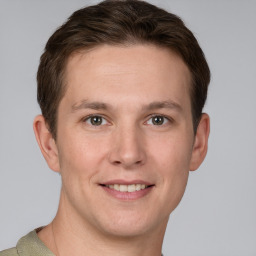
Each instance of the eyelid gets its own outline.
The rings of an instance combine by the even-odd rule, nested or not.
[[[86,116],[81,119],[84,123],[90,119],[90,118],[95,117],[100,117],[108,123],[106,124],[102,124],[98,126],[100,126],[110,124],[110,122],[107,117],[104,116],[106,115],[100,114],[90,114]],[[155,117],[162,117],[166,119],[169,123],[173,123],[174,121],[174,119],[172,117],[164,115],[165,114],[149,114],[151,115],[147,116],[146,121],[143,123],[146,123],[151,119]],[[161,126],[166,125],[164,124],[160,125],[158,126]],[[89,125],[93,126],[92,124]]]
[[[107,124],[102,124],[98,126],[101,126],[106,125],[110,123],[106,117],[104,115],[100,114],[90,114],[82,118],[82,122],[86,123],[90,118],[95,117],[100,117],[104,120],[105,120]],[[95,126],[91,124],[90,124],[88,125]]]
[[[166,119],[168,119],[166,120],[170,123],[173,123],[174,121],[174,119],[169,116],[167,116],[163,114],[152,114],[148,116],[146,122],[144,123],[146,123],[151,119],[155,117],[162,117]],[[158,126],[164,126],[165,124],[165,123],[161,125]],[[157,126],[156,124],[155,126]]]

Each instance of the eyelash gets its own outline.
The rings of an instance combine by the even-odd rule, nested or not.
[[[91,121],[89,125],[96,127],[98,126],[102,126],[102,124],[101,124],[99,125],[93,125],[92,122],[92,118],[96,118],[94,117],[99,118],[100,118],[106,122],[109,122],[101,115],[97,115],[94,114],[90,115],[82,119],[82,120],[85,124],[86,122],[91,120]],[[103,124],[104,125],[105,125],[107,124]]]
[[[164,116],[166,115],[157,114],[153,114],[151,115],[150,115],[149,119],[147,119],[146,123],[150,121],[148,120],[154,120],[152,119],[158,117],[163,118],[165,119],[164,123],[159,125],[155,124],[156,125],[152,124],[154,126],[163,126],[167,124],[168,123],[173,123],[174,120],[170,117]]]
[[[82,120],[85,124],[88,121],[90,121],[90,124],[88,124],[95,127],[99,126],[106,125],[106,124],[108,122],[106,118],[105,118],[101,115],[96,115],[92,114],[94,115],[90,115],[82,119]],[[172,123],[175,121],[171,118],[160,114],[153,114],[152,116],[151,114],[145,123],[147,123],[154,118],[159,117],[159,118],[163,118],[165,119],[163,124],[158,124],[160,125],[154,124],[153,125],[153,121],[151,125],[156,126],[162,126],[166,125],[166,122]],[[102,118],[100,119],[104,122],[105,121],[106,123],[103,124],[101,123],[98,125],[93,125],[92,122],[92,118],[96,118],[94,117],[98,118]]]

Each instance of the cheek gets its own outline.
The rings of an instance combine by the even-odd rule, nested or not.
[[[60,143],[59,148],[59,154],[61,174],[63,179],[67,182],[71,182],[82,183],[89,185],[91,180],[94,175],[98,172],[99,164],[102,158],[103,152],[100,152],[105,148],[100,145],[96,141],[92,139],[88,140],[85,136],[64,136],[65,140]],[[73,132],[68,134],[74,134]]]
[[[161,191],[162,195],[166,195],[166,197],[161,197],[159,194],[159,199],[163,205],[166,205],[166,213],[168,214],[173,211],[180,201],[184,193],[187,183],[189,172],[189,166],[191,155],[191,150],[192,144],[187,142],[188,140],[182,138],[177,136],[170,137],[164,141],[159,141],[154,148],[155,154],[155,163],[158,167],[158,176],[161,181]]]
[[[162,167],[161,169],[165,172],[174,172],[189,171],[189,165],[192,154],[192,145],[191,138],[187,138],[184,134],[181,136],[178,134],[174,134],[169,136],[155,139],[152,143],[151,147],[151,155]]]
[[[162,156],[159,163],[161,167],[160,172],[163,180],[164,188],[167,192],[167,194],[172,193],[182,193],[183,195],[186,186],[189,172],[189,167],[191,152],[189,151],[180,144],[179,147],[171,144],[166,143],[168,147],[168,150],[162,151]]]
[[[89,203],[92,199],[90,192],[95,184],[95,179],[99,170],[101,159],[100,155],[103,155],[100,151],[100,147],[92,141],[92,143],[85,138],[79,136],[79,138],[75,136],[70,137],[65,135],[65,141],[62,141],[59,145],[59,152],[60,166],[62,182],[62,188],[65,195],[71,205],[75,208],[82,212],[84,211],[82,202],[85,200]]]
[[[110,143],[109,136],[97,136],[90,134],[85,134],[84,131],[70,130],[66,129],[66,131],[62,130],[61,138],[65,138],[65,140],[61,141],[59,145],[59,152],[60,166],[63,186],[69,189],[75,190],[74,193],[81,193],[85,194],[88,189],[95,185],[98,181],[97,177],[98,177],[101,170],[104,169],[105,164],[109,146]]]

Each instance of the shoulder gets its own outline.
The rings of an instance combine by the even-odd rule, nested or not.
[[[13,248],[6,250],[0,252],[0,256],[54,256],[54,255],[45,245],[39,238],[37,235],[37,231],[40,229],[37,229],[32,231],[25,236],[20,239],[17,244],[15,248]]]
[[[12,249],[8,249],[0,252],[0,256],[18,256],[17,249],[15,248],[10,248]]]

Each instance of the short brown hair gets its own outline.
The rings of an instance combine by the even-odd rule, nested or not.
[[[207,96],[207,91],[210,80],[210,71],[203,52],[191,31],[187,28],[179,17],[155,6],[143,1],[135,0],[106,0],[96,5],[83,8],[73,13],[70,17],[49,39],[46,45],[45,50],[41,57],[37,75],[38,89],[37,98],[44,117],[54,138],[56,138],[56,124],[58,107],[66,89],[64,76],[66,63],[70,55],[76,51],[82,49],[89,49],[103,44],[114,45],[149,44],[153,44],[157,46],[164,47],[176,52],[183,60],[190,70],[192,78],[192,84],[190,90],[191,103],[194,131],[196,131]]]

